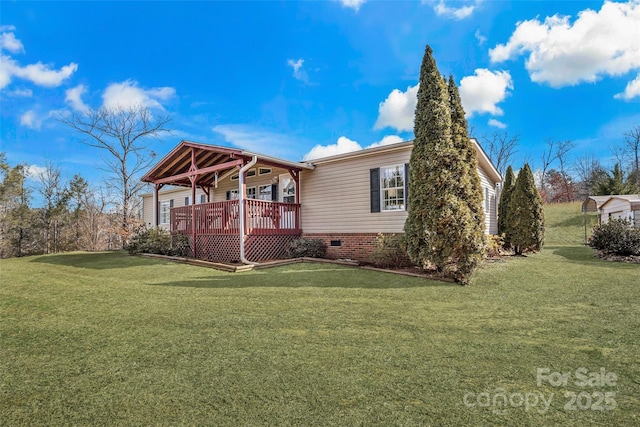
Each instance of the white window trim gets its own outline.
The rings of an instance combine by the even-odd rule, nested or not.
[[[258,175],[267,175],[272,173],[272,168],[271,168],[262,167],[258,168]]]
[[[164,225],[165,225],[169,224],[170,220],[170,201],[166,200],[168,201],[162,201],[161,200],[160,205],[159,224]],[[166,207],[166,210],[162,208]]]
[[[380,190],[380,212],[400,212],[406,210],[406,201],[405,186],[404,184],[406,179],[405,174],[405,164],[396,164],[392,165],[384,166],[379,168],[380,174],[379,188]],[[402,189],[403,193],[403,199],[402,208],[392,209],[385,209],[384,191],[390,189]],[[403,187],[396,187],[384,188],[383,185],[384,173],[382,172],[386,169],[397,169],[401,171],[403,180]]]

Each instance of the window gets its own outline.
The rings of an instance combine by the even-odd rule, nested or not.
[[[200,203],[206,203],[206,196],[207,195],[204,194],[200,195]]]
[[[168,201],[164,201],[160,202],[160,219],[160,224],[169,224],[170,220],[170,209],[172,204],[172,200]]]
[[[248,187],[246,190],[246,195],[247,199],[256,199],[256,187]]]
[[[281,175],[280,181],[282,188],[282,202],[287,203],[296,203],[295,191],[296,193],[295,183],[293,179],[289,176]]]
[[[188,195],[186,198],[185,196],[184,205],[184,206],[188,206],[190,203],[190,198]]]
[[[264,168],[262,167],[258,169],[258,175],[265,175],[273,173],[271,168]]]
[[[256,176],[256,169],[251,169],[246,172],[246,178],[252,177]],[[230,177],[231,180],[238,180],[239,178],[239,174],[235,174]]]
[[[258,187],[258,199],[262,200],[266,200],[270,201],[273,200],[272,187],[272,185],[264,185]]]
[[[382,211],[388,211],[405,210],[405,188],[404,165],[396,165],[394,166],[380,168],[380,192],[382,208]]]
[[[239,199],[239,194],[237,189],[235,190],[231,190],[227,191],[227,200],[235,200]]]

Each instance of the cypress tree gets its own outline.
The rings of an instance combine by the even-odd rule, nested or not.
[[[511,232],[510,240],[516,254],[519,255],[526,251],[539,251],[543,245],[545,224],[543,206],[542,200],[535,184],[532,172],[528,164],[525,165],[518,175],[510,200],[506,227]]]
[[[483,192],[478,171],[476,154],[468,134],[468,127],[458,89],[452,76],[449,76],[448,88],[451,117],[451,134],[453,146],[458,152],[459,158],[455,165],[459,178],[458,182],[457,195],[462,204],[458,213],[458,223],[459,231],[457,251],[458,266],[457,273],[458,279],[463,282],[467,282],[470,275],[481,261],[484,250],[484,224],[485,218],[483,206]]]
[[[505,245],[509,245],[510,233],[507,227],[507,218],[510,207],[511,196],[514,188],[515,178],[512,167],[508,166],[503,184],[503,186],[498,209],[498,234],[504,234],[504,241]]]
[[[409,256],[414,263],[423,268],[432,268],[463,283],[467,283],[470,275],[477,263],[477,255],[483,249],[478,247],[476,234],[477,230],[474,218],[478,216],[475,205],[468,202],[468,197],[475,195],[467,164],[474,153],[467,151],[465,140],[466,124],[459,120],[460,112],[456,111],[456,127],[452,136],[451,98],[446,82],[439,72],[430,47],[426,46],[420,73],[420,81],[414,126],[415,138],[410,163],[408,216],[405,225],[405,234]]]

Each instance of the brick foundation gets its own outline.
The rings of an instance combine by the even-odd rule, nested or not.
[[[327,258],[332,259],[349,259],[364,262],[370,262],[369,257],[373,250],[375,240],[379,233],[303,233],[303,237],[313,239],[321,239],[327,246]],[[332,240],[334,244],[340,241],[340,246],[332,246]]]

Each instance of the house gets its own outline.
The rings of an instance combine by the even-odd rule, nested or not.
[[[378,233],[402,233],[406,217],[407,173],[413,142],[404,142],[347,153],[306,162],[293,162],[243,150],[183,141],[144,176],[142,180],[155,186],[154,192],[143,195],[143,219],[148,226],[157,225],[188,236],[193,257],[224,262],[235,261],[256,262],[285,256],[289,243],[300,236],[322,239],[328,246],[327,255],[332,258],[345,258],[367,261]],[[497,233],[497,212],[496,187],[502,178],[478,143],[472,139],[478,161],[478,171],[483,187],[486,233]]]

